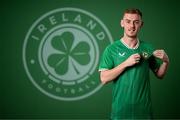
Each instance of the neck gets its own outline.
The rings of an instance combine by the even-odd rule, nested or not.
[[[122,40],[129,48],[135,48],[138,42],[138,38],[136,37],[130,37],[124,36],[123,35]]]

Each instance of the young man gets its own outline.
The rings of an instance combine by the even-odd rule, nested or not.
[[[120,23],[122,28],[124,29],[124,33],[123,37],[107,47],[104,52],[99,66],[100,78],[103,84],[113,81],[113,91],[112,106],[111,119],[115,120],[125,118],[129,119],[148,118],[152,118],[152,111],[150,87],[149,74],[150,68],[158,78],[163,78],[167,70],[168,65],[169,61],[168,57],[164,50],[156,50],[149,44],[143,41],[139,40],[137,36],[139,31],[143,25],[142,17],[142,13],[137,9],[127,9],[124,13],[123,17]]]

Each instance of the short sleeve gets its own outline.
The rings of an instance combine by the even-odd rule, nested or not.
[[[162,61],[160,59],[156,58],[152,55],[149,59],[149,66],[154,73],[158,68],[159,70],[159,68],[162,63]]]
[[[148,60],[150,69],[154,72],[158,69],[159,69],[159,68],[162,63],[162,62],[158,57],[157,59],[154,55],[153,57],[153,53],[156,49],[151,45],[153,44],[147,44],[147,49],[148,53],[150,56]]]
[[[99,65],[99,71],[101,71],[111,69],[113,68],[114,64],[112,55],[109,49],[109,47],[107,47],[103,53],[103,56],[102,54],[101,59]]]

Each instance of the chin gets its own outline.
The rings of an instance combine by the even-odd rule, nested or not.
[[[136,35],[132,34],[134,35],[130,34],[128,35],[127,36],[131,38],[136,38],[138,36]]]

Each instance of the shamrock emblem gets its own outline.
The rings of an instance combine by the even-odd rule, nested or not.
[[[145,59],[147,59],[149,56],[147,52],[142,52],[142,57]]]
[[[66,74],[68,71],[70,62],[72,63],[72,67],[77,74],[81,74],[80,73],[77,66],[80,65],[86,65],[89,63],[90,59],[89,51],[90,49],[89,45],[86,42],[82,41],[78,43],[74,44],[75,39],[74,35],[70,32],[64,32],[63,34],[54,36],[51,41],[51,44],[54,49],[59,52],[57,52],[55,53],[50,55],[47,60],[48,60],[48,64],[52,67],[57,74],[62,75]]]

